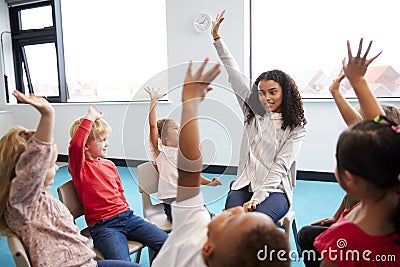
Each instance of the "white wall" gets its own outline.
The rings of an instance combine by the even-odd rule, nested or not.
[[[200,34],[194,31],[191,24],[193,18],[196,14],[205,12],[213,17],[223,9],[227,10],[226,20],[222,26],[221,33],[243,70],[246,60],[243,47],[248,47],[244,39],[244,4],[248,1],[214,0],[167,0],[168,55],[170,92],[169,103],[159,105],[159,117],[170,116],[179,120],[180,116],[180,86],[183,80],[186,67],[185,63],[190,59],[197,61],[202,60],[208,55],[213,62],[218,60],[210,34]],[[238,161],[238,154],[242,133],[242,117],[241,112],[234,96],[229,89],[225,71],[217,79],[214,88],[202,105],[200,114],[205,117],[201,120],[201,135],[205,140],[202,145],[205,151],[205,160],[210,164],[236,166]],[[308,135],[298,158],[298,170],[327,171],[332,172],[335,166],[334,159],[335,144],[339,134],[345,127],[333,102],[305,102]],[[129,104],[113,103],[98,103],[99,108],[104,111],[104,117],[112,126],[113,132],[110,138],[109,157],[142,160],[146,160],[147,130],[146,118],[148,110],[148,103],[133,103]],[[67,154],[69,138],[69,127],[75,118],[82,116],[87,112],[89,104],[78,104],[55,104],[56,115],[55,138],[60,154]],[[13,123],[23,125],[28,128],[35,128],[38,120],[38,114],[30,107],[22,105],[5,105],[3,76],[1,74],[0,99],[0,110],[8,110],[13,112]],[[3,1],[0,1],[0,29],[4,30],[7,19],[6,7]],[[147,61],[142,64],[152,64]]]
[[[13,125],[12,117],[12,113],[8,111],[0,111],[0,136],[2,136],[8,132],[8,128],[9,130]]]

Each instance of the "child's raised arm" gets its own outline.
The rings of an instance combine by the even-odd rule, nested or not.
[[[150,100],[149,117],[150,136],[150,141],[153,147],[155,155],[157,156],[161,153],[160,152],[158,148],[158,140],[159,136],[157,124],[157,110],[158,100],[166,95],[166,93],[161,94],[158,90],[154,90],[154,89],[150,87],[146,87],[144,90],[149,94],[151,101]]]
[[[195,196],[200,193],[200,181],[202,166],[202,162],[201,153],[199,147],[199,134],[197,118],[198,114],[198,107],[200,103],[204,98],[208,91],[212,89],[209,85],[218,75],[221,71],[218,63],[208,71],[203,73],[205,67],[208,61],[207,57],[198,70],[192,74],[192,61],[190,61],[187,71],[182,92],[182,111],[181,122],[182,126],[179,138],[178,169],[179,173],[178,180],[178,188],[176,201],[179,202]]]
[[[87,119],[92,120],[90,121],[95,121],[102,118],[103,114],[103,112],[99,110],[95,104],[92,104],[89,108],[87,113],[85,117]]]
[[[329,89],[340,112],[342,117],[347,125],[349,126],[363,119],[362,118],[360,114],[360,113],[356,111],[354,107],[348,102],[340,91],[339,86],[340,88],[340,83],[344,78],[345,76],[342,70],[338,76],[331,84]]]
[[[372,44],[371,40],[362,58],[361,55],[363,41],[363,37],[360,40],[357,56],[353,57],[350,44],[347,40],[348,54],[348,61],[346,65],[346,59],[343,59],[343,70],[345,74],[351,85],[354,89],[360,104],[361,111],[364,119],[374,119],[376,116],[385,114],[383,110],[378,102],[376,98],[371,91],[364,77],[365,74],[370,63],[372,63],[382,52],[378,53],[374,58],[368,59],[367,58],[369,52]]]
[[[35,136],[40,140],[46,142],[51,142],[53,139],[54,124],[55,114],[54,109],[47,100],[42,97],[39,97],[32,94],[28,96],[16,90],[12,94],[20,101],[29,104],[39,111],[41,117],[36,130]]]

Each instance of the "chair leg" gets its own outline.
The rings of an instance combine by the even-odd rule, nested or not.
[[[149,259],[150,265],[151,265],[157,254],[157,252],[149,247],[148,248]]]
[[[142,250],[142,248],[140,249],[136,252],[135,259],[135,263],[139,263],[140,261],[141,254]]]
[[[296,248],[299,255],[300,258],[301,256],[301,249],[298,243],[298,236],[296,220],[295,218],[292,223],[292,228],[293,234],[295,241]]]

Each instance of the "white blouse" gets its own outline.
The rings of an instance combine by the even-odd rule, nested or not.
[[[256,114],[249,124],[245,122],[244,124],[245,130],[243,135],[237,176],[238,176],[231,189],[236,190],[240,189],[250,184],[250,188],[253,193],[251,200],[255,200],[260,203],[266,199],[271,192],[284,192],[288,199],[290,206],[293,198],[290,168],[299,153],[301,145],[306,135],[306,131],[304,126],[299,126],[292,130],[288,127],[284,131],[281,128],[283,122],[281,113],[267,112],[263,116]],[[244,76],[240,71],[236,61],[231,54],[228,48],[221,38],[214,43],[215,48],[229,75],[229,81],[235,93],[244,114],[244,118],[247,119],[248,111],[245,105],[245,101],[250,94],[247,81]]]

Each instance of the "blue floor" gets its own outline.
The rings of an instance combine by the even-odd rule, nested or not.
[[[296,217],[298,230],[303,226],[320,219],[332,216],[340,204],[341,200],[344,196],[344,192],[337,183],[323,182],[297,181],[297,185],[294,189],[294,194],[293,209],[296,213]],[[138,190],[137,175],[137,168],[118,167],[120,173],[126,196],[131,208],[137,214],[142,215],[142,210],[141,197]],[[223,185],[218,187],[211,187],[203,186],[202,191],[205,198],[208,209],[217,215],[223,208],[229,184],[236,177],[232,175],[223,175],[219,177],[223,181]],[[6,238],[2,237],[0,240],[0,267],[13,267],[15,264],[9,251]],[[59,169],[55,178],[55,183],[51,188],[52,192],[57,196],[56,188],[71,178],[65,166]],[[145,267],[149,266],[147,249],[144,249],[141,256],[140,264]],[[292,262],[291,266],[296,267],[305,266],[300,260]],[[296,250],[293,236],[291,239],[291,250]],[[84,220],[80,220],[76,223],[81,227],[85,226]],[[209,174],[203,175],[210,179],[215,175]]]

